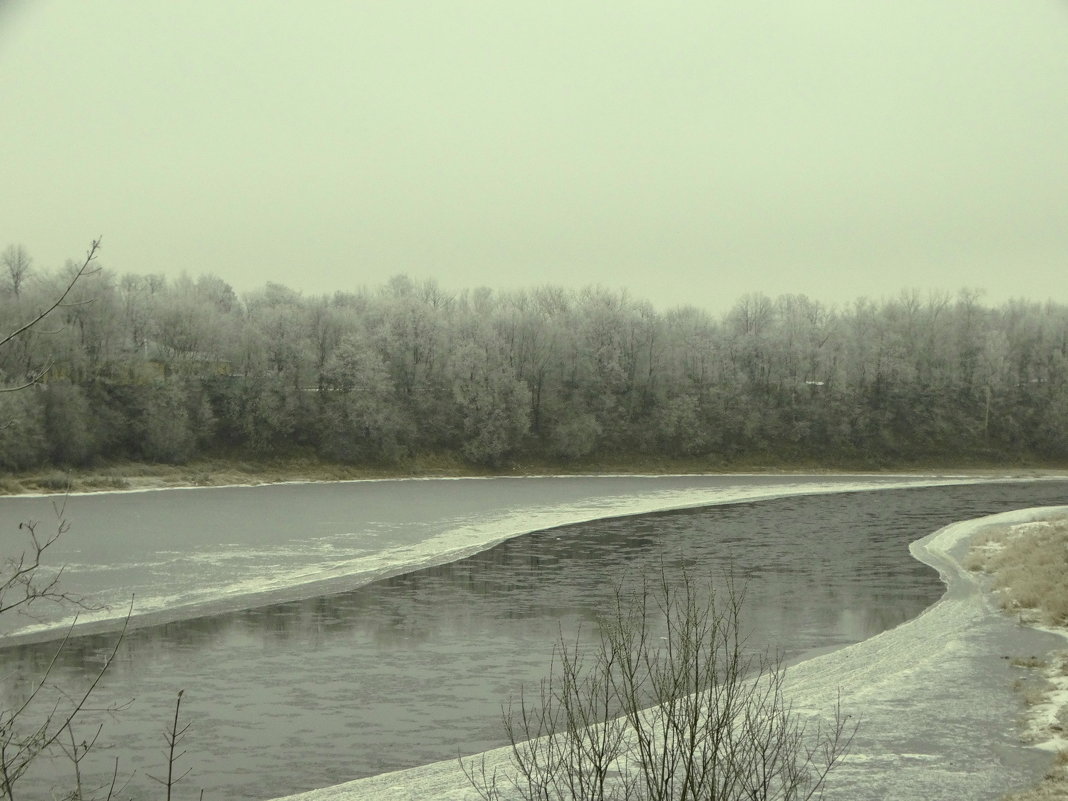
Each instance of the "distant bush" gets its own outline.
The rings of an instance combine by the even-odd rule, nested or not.
[[[120,476],[99,476],[90,478],[83,481],[86,487],[92,489],[105,489],[109,490],[118,489],[128,489],[131,487],[129,480]]]
[[[0,480],[0,494],[15,494],[25,491],[22,485],[17,479],[6,477],[2,477]]]
[[[60,472],[55,472],[35,478],[33,482],[39,489],[58,492],[65,492],[71,488],[71,480],[69,474]]]

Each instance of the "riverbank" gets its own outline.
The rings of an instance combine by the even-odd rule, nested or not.
[[[968,568],[987,577],[986,584],[1005,612],[1018,619],[1021,624],[1060,633],[1068,638],[1068,519],[1064,518],[988,528],[974,539],[966,564]],[[1036,801],[1068,797],[1068,648],[1041,656],[1025,654],[1015,655],[1011,661],[1025,673],[1016,683],[1016,688],[1026,706],[1021,735],[1024,742],[1054,753],[1053,763],[1040,785],[1006,796],[1006,801]]]
[[[727,463],[709,459],[672,459],[633,457],[562,463],[526,462],[497,469],[481,468],[450,457],[430,456],[391,466],[359,466],[296,458],[249,461],[217,459],[174,465],[147,463],[123,463],[67,470],[48,470],[0,474],[0,495],[162,489],[166,488],[253,485],[294,482],[344,481],[407,478],[610,474],[615,475],[682,475],[748,473],[775,475],[805,474],[940,475],[1025,478],[1068,475],[1068,469],[1050,465],[973,463],[953,464],[905,462],[887,465],[795,461],[747,460]]]

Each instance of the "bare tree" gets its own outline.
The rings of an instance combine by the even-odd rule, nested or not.
[[[738,624],[744,594],[728,577],[722,590],[686,575],[676,584],[663,571],[633,594],[617,587],[611,612],[600,621],[600,639],[592,645],[560,639],[550,675],[534,698],[523,695],[503,715],[510,748],[509,768],[490,770],[484,760],[463,767],[473,786],[485,801],[519,798],[525,801],[703,801],[802,801],[820,797],[828,775],[849,749],[855,729],[837,707],[831,721],[809,728],[784,694],[784,669],[780,659],[767,653],[747,653]]]
[[[32,259],[27,252],[24,246],[12,244],[7,247],[0,258],[2,264],[9,278],[12,291],[15,297],[19,297],[22,286],[32,269]]]

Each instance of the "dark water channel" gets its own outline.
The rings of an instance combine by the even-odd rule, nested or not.
[[[137,629],[127,635],[97,694],[96,705],[134,699],[129,709],[109,719],[88,771],[99,781],[120,758],[120,774],[133,774],[124,797],[159,797],[162,790],[145,775],[164,772],[162,731],[173,712],[174,693],[184,688],[183,710],[191,725],[181,766],[192,769],[175,794],[180,798],[231,799],[264,799],[503,745],[499,708],[512,694],[544,677],[557,633],[589,630],[616,583],[657,567],[663,557],[672,570],[682,563],[717,572],[729,565],[747,582],[746,622],[755,646],[772,645],[791,657],[855,642],[912,618],[942,595],[937,573],[909,557],[907,544],[953,521],[1016,508],[1068,503],[1068,481],[1045,481],[893,490],[796,497],[584,523],[523,536],[461,561],[394,577],[350,592]],[[113,643],[113,635],[74,638],[61,653],[54,675],[72,687],[105,658]],[[55,643],[0,650],[0,663],[8,676],[38,676],[57,650]],[[49,783],[66,784],[69,765],[43,766],[28,798],[50,798]]]

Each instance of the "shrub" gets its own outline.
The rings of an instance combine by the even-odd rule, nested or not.
[[[612,612],[601,620],[599,639],[590,646],[560,640],[551,672],[534,698],[524,694],[505,714],[506,734],[511,747],[508,769],[489,770],[484,759],[463,769],[483,801],[520,798],[526,801],[666,801],[680,798],[763,801],[798,801],[819,796],[828,775],[846,753],[853,735],[839,707],[832,725],[809,731],[784,696],[782,662],[766,653],[747,656],[738,627],[742,596],[729,578],[723,591],[685,576],[676,586],[662,573],[632,595],[617,587]]]

